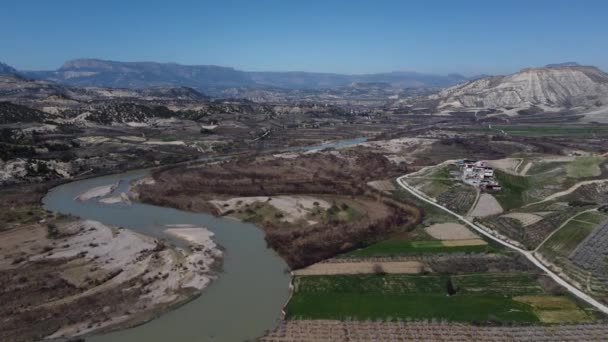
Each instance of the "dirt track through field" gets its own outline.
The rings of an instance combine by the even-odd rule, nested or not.
[[[565,196],[575,191],[580,187],[585,185],[594,184],[598,184],[608,182],[608,179],[603,179],[599,180],[594,180],[584,181],[577,183],[568,189],[563,191],[558,192],[551,195],[540,201],[530,203],[524,206],[525,207],[553,200],[557,198]]]

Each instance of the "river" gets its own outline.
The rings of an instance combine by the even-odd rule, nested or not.
[[[242,341],[256,339],[277,325],[281,315],[281,309],[288,299],[290,278],[286,263],[272,250],[266,247],[263,231],[253,225],[228,218],[219,218],[208,214],[194,213],[139,203],[125,204],[104,204],[94,200],[82,202],[73,200],[76,196],[94,187],[121,182],[113,194],[125,193],[130,182],[146,175],[147,171],[136,171],[72,182],[52,189],[43,200],[45,209],[101,222],[105,224],[120,226],[148,235],[169,240],[178,245],[182,242],[164,233],[168,224],[189,224],[206,227],[215,234],[214,239],[224,250],[223,271],[198,298],[145,324],[129,329],[88,337],[87,342],[161,342]],[[365,141],[363,137],[316,146],[302,147],[297,150],[309,150],[345,147]]]

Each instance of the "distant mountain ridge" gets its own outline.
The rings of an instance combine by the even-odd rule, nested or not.
[[[139,62],[123,62],[94,59],[78,59],[65,62],[62,67],[54,71],[18,71],[23,75],[31,78],[51,81],[76,86],[86,86],[132,88],[145,88],[153,86],[186,86],[204,92],[210,89],[237,87],[272,87],[290,89],[319,89],[343,87],[355,83],[387,83],[395,87],[444,87],[453,85],[467,80],[464,76],[456,74],[444,75],[436,75],[411,72],[396,72],[372,74],[352,75],[329,73],[299,72],[247,72],[228,67],[209,65],[184,65],[173,63]]]
[[[212,87],[228,87],[254,84],[243,72],[231,68],[215,66],[187,66],[171,63],[139,62],[120,62],[91,59],[82,59],[65,62],[57,71],[21,71],[21,73],[31,78],[40,79],[76,86],[88,86],[122,88],[145,88],[159,86],[182,86],[194,88],[200,90]]]
[[[0,74],[17,74],[17,70],[10,66],[1,62],[0,63]]]

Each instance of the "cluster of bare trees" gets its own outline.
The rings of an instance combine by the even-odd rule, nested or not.
[[[368,245],[395,231],[398,227],[402,227],[411,216],[403,210],[396,208],[390,208],[388,215],[376,220],[366,218],[352,222],[337,222],[326,225],[322,224],[294,229],[271,229],[266,231],[266,240],[269,246],[277,251],[286,261],[291,268],[300,268],[351,250]]]
[[[155,185],[141,185],[138,189],[141,201],[195,211],[218,212],[207,202],[211,199],[223,197],[294,195],[298,194],[347,196],[363,203],[363,209],[374,213],[365,213],[361,218],[347,222],[332,220],[312,226],[304,226],[296,228],[274,227],[268,222],[263,224],[267,234],[267,244],[281,254],[292,268],[302,267],[346,251],[375,242],[398,229],[419,222],[422,213],[414,206],[395,201],[385,194],[366,186],[367,182],[372,179],[395,176],[405,172],[403,165],[397,167],[381,155],[367,152],[347,151],[340,157],[327,153],[300,156],[294,159],[280,158],[244,158],[239,160],[217,163],[197,168],[176,168],[154,172]]]

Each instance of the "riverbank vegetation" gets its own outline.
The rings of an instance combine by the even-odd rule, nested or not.
[[[395,199],[390,196],[367,185],[368,182],[379,177],[394,177],[408,171],[405,165],[392,163],[381,155],[349,149],[339,151],[304,154],[294,157],[274,157],[248,158],[196,167],[170,169],[153,173],[154,184],[148,185],[143,184],[137,187],[140,198],[145,202],[188,210],[240,216],[259,224],[265,230],[267,244],[279,253],[292,268],[303,267],[348,251],[375,243],[395,233],[409,230],[420,221],[420,211],[415,206]],[[302,216],[300,221],[284,222],[283,217],[289,212],[281,213],[273,209],[276,196],[284,202],[286,196],[305,196],[318,199],[318,205],[322,201],[329,206],[297,207],[294,210],[308,210],[307,214]],[[233,199],[244,202],[254,196],[259,204],[237,207],[235,211],[222,212],[214,203]]]

